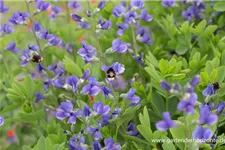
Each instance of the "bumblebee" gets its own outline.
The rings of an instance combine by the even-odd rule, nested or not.
[[[211,85],[213,85],[214,89],[218,90],[220,87],[220,86],[218,82],[215,82]]]
[[[34,55],[32,58],[32,62],[40,63],[41,61],[41,56],[37,55]]]
[[[115,79],[116,75],[115,71],[111,68],[107,70],[109,71],[106,72],[107,76],[107,78],[111,81]]]

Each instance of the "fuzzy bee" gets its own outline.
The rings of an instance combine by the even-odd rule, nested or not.
[[[215,82],[212,84],[215,90],[218,90],[220,87],[219,83],[217,82]]]
[[[32,58],[32,62],[40,63],[41,61],[41,56],[39,55],[34,55]]]
[[[109,68],[106,73],[107,75],[108,80],[111,81],[115,79],[116,75],[115,71],[111,68]]]

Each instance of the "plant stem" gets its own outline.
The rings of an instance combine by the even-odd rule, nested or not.
[[[43,56],[41,46],[39,41],[35,33],[34,26],[32,24],[32,19],[33,19],[30,11],[29,4],[26,0],[25,1],[27,10],[30,15],[29,19],[31,24],[31,28],[34,36],[37,44],[38,44],[40,51],[42,58]]]
[[[91,16],[91,22],[92,32],[95,39],[97,43],[98,48],[98,52],[99,52],[101,56],[102,54],[102,52],[99,40],[98,39],[97,33],[96,33],[95,29],[94,25],[95,27],[93,14]],[[91,11],[92,13],[90,4],[89,0],[86,0],[86,3],[87,1],[89,11]]]
[[[182,114],[184,115],[184,124],[186,136],[187,139],[190,139],[188,127],[186,119],[187,113]],[[189,150],[190,146],[189,147],[189,142],[187,143],[185,143],[185,150],[189,149],[187,150]]]
[[[134,29],[133,25],[131,25],[132,38],[133,44],[133,48],[136,56],[137,52],[137,45],[135,36]]]
[[[65,3],[66,7],[66,15],[67,21],[69,24],[70,20],[70,14],[69,9],[67,4],[67,0]]]

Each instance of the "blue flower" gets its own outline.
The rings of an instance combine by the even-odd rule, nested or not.
[[[106,149],[107,150],[121,150],[121,147],[119,143],[114,143],[114,139],[112,138],[107,138],[109,139],[105,139],[104,142]]]
[[[38,51],[39,50],[39,46],[35,45],[32,45],[28,44],[28,49],[34,51]]]
[[[40,92],[36,92],[35,94],[36,100],[35,98],[35,103],[38,103],[40,100],[45,99],[45,96],[41,95],[41,93]]]
[[[165,7],[170,7],[174,6],[174,5],[176,2],[176,0],[162,0],[162,5]]]
[[[92,111],[88,106],[84,106],[83,113],[84,117],[87,117],[91,115]]]
[[[60,119],[61,120],[65,120],[63,119],[69,118],[67,123],[74,124],[76,123],[77,116],[79,116],[83,113],[79,110],[75,112],[73,110],[73,103],[70,101],[66,101],[68,102],[62,102],[59,107],[56,114],[56,118]]]
[[[207,128],[205,128],[201,126],[198,127],[193,131],[192,135],[193,139],[203,140],[207,140],[211,138],[212,136],[213,135],[211,130]]]
[[[11,51],[16,54],[17,54],[21,51],[20,50],[17,46],[16,48],[16,42],[12,42],[8,44],[5,49]]]
[[[14,30],[14,29],[11,25],[7,24],[2,24],[0,27],[0,36],[4,35],[5,34],[9,34],[15,31]]]
[[[144,64],[143,60],[144,54],[142,51],[141,55],[137,56],[138,55],[134,55],[133,58],[134,59],[138,62],[138,65],[142,66]]]
[[[115,39],[114,41],[113,39],[112,46],[112,51],[115,51],[119,53],[124,53],[128,51],[128,44],[119,39]]]
[[[96,49],[91,45],[86,45],[86,44],[83,40],[82,44],[82,48],[79,49],[77,53],[81,56],[86,63],[91,62],[94,56],[95,57],[97,54]]]
[[[116,108],[114,112],[112,112],[112,118],[115,118],[121,113],[122,109],[120,108]]]
[[[203,90],[202,94],[205,96],[211,96],[215,94],[216,92],[216,90],[213,85],[209,84],[206,88],[206,89]]]
[[[139,39],[139,41],[144,43],[148,45],[151,45],[152,43],[151,36],[145,28],[138,28],[136,31],[136,37],[138,41]]]
[[[50,36],[52,37],[47,39],[49,45],[52,46],[58,46],[62,43],[62,39],[56,36],[56,35],[52,35],[54,36]]]
[[[32,51],[27,50],[23,50],[22,55],[20,57],[21,62],[20,63],[21,66],[25,67],[32,58]]]
[[[107,125],[111,123],[109,121],[111,118],[110,114],[106,114],[108,115],[102,115],[102,119],[98,121],[98,125],[102,127],[106,126]]]
[[[50,7],[50,3],[49,2],[45,2],[42,0],[37,0],[35,5],[39,12],[40,11],[45,11]]]
[[[110,111],[110,107],[107,105],[105,105],[100,101],[96,102],[93,104],[93,109],[96,114],[97,112],[97,115],[107,115]]]
[[[214,125],[218,120],[218,116],[217,115],[212,113],[211,110],[210,106],[206,105],[200,105],[200,113],[199,124],[206,124],[210,126]]]
[[[97,128],[93,127],[89,126],[88,128],[87,126],[87,130],[86,128],[87,132],[92,133],[93,136],[95,140],[98,140],[102,138],[101,134],[99,130],[99,127],[95,127]]]
[[[139,131],[137,130],[136,126],[133,122],[129,122],[127,129],[128,134],[131,136],[138,136],[139,135]]]
[[[98,25],[96,27],[97,29],[108,30],[111,26],[111,21],[108,20],[104,21],[101,16],[100,19],[98,21]]]
[[[83,87],[82,92],[82,94],[89,94],[91,96],[95,96],[101,91],[100,84],[100,83],[96,81],[96,79],[92,77],[93,78],[89,78],[89,83]]]
[[[62,13],[62,11],[61,7],[57,6],[53,6],[51,9],[51,14],[49,16],[50,18],[55,19],[58,15],[61,11]]]
[[[90,28],[90,24],[87,22],[78,22],[79,27],[83,29],[85,29]]]
[[[106,86],[102,86],[101,89],[102,93],[105,98],[108,98],[111,93],[112,96],[112,92],[111,89]]]
[[[225,107],[225,103],[223,102],[221,102],[216,105],[217,112],[218,114],[222,113]]]
[[[194,87],[199,84],[200,80],[200,77],[198,75],[194,77],[189,83],[192,87]]]
[[[144,1],[142,0],[131,0],[130,5],[130,6],[135,9],[139,9],[143,7],[144,7]]]
[[[39,40],[40,39],[44,39],[48,40],[55,37],[54,36],[53,34],[49,34],[48,29],[45,30],[47,31],[41,31],[38,35]]]
[[[77,89],[77,85],[79,80],[75,75],[71,76],[70,76],[66,78],[66,82],[63,87],[68,90],[73,90],[71,91],[75,92],[79,89]]]
[[[140,99],[140,97],[136,95],[135,96],[136,89],[134,88],[130,88],[128,92],[125,96],[125,98],[130,100],[130,104],[131,106],[136,105],[139,103]]]
[[[4,117],[2,116],[0,116],[0,125],[1,127],[4,123]]]
[[[137,18],[137,13],[135,12],[127,12],[125,15],[125,22],[130,23],[134,23],[135,25],[136,21],[135,19]]]
[[[193,113],[194,109],[195,102],[197,101],[197,97],[198,98],[196,93],[186,93],[187,96],[185,98],[179,102],[177,107],[179,108],[177,109],[188,113]]]
[[[147,9],[143,9],[141,10],[140,19],[141,19],[147,22],[148,22],[152,21],[153,17],[152,15],[149,15]]]
[[[86,12],[87,17],[91,17],[92,15],[90,11],[88,9]]]
[[[84,22],[86,20],[84,18],[76,14],[71,14],[72,19],[75,21],[80,22]]]
[[[0,13],[5,13],[9,10],[9,6],[5,6],[4,3],[4,1],[0,1]]]
[[[80,7],[80,4],[75,0],[71,1],[68,2],[68,7],[71,8],[72,8],[76,9]]]
[[[64,86],[64,78],[62,75],[61,77],[52,79],[51,83],[53,83],[51,84],[57,88],[63,88]]]
[[[44,73],[42,72],[46,70],[44,66],[41,65],[41,63],[37,63],[36,68],[36,70],[40,73]],[[45,73],[46,73],[46,72],[45,71]]]
[[[118,17],[122,16],[125,12],[126,11],[126,7],[124,5],[120,4],[121,5],[116,5],[118,6],[114,7],[112,13],[114,17]]]
[[[24,24],[24,23],[27,17],[28,19],[30,16],[31,15],[27,12],[16,12],[12,15],[11,19],[10,17],[8,21],[14,25],[19,25]]]
[[[86,150],[85,146],[84,148],[85,140],[85,139],[83,135],[78,134],[74,134],[73,137],[70,138],[69,142],[69,146],[70,150]]]
[[[90,70],[88,69],[83,73],[82,78],[84,80],[88,80],[90,76]]]
[[[118,36],[122,36],[124,34],[125,30],[129,28],[129,25],[126,23],[118,24],[117,22],[116,26],[118,27],[117,34]]]
[[[67,51],[71,53],[73,51],[73,47],[75,44],[76,43],[73,42],[69,43],[69,44],[66,49]]]
[[[163,115],[163,119],[165,119],[156,123],[156,128],[161,131],[165,131],[172,127],[176,127],[178,125],[172,120],[171,120],[169,112],[164,112]]]
[[[60,61],[52,65],[48,66],[48,70],[50,70],[54,72],[55,76],[60,76],[65,73],[64,67],[62,62]]]
[[[99,142],[97,141],[92,143],[93,149],[94,150],[101,150],[101,146]]]
[[[40,34],[38,33],[41,33],[43,29],[40,23],[36,22],[35,22],[32,24],[33,26],[34,31],[37,36]],[[32,32],[32,29],[31,30]]]
[[[101,1],[98,5],[96,10],[95,11],[95,12],[99,12],[100,11],[105,7],[106,1],[105,0],[101,0]]]

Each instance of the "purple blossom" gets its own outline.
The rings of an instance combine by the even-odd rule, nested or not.
[[[82,78],[84,80],[88,80],[90,76],[90,70],[88,69],[83,73]]]
[[[115,111],[112,112],[112,118],[115,118],[121,113],[122,109],[120,108],[116,108]]]
[[[199,124],[206,124],[210,126],[214,125],[218,120],[218,116],[217,115],[212,113],[211,110],[210,106],[206,105],[200,105],[200,113]]]
[[[90,11],[88,9],[86,12],[87,17],[91,17],[92,15]]]
[[[112,92],[111,89],[106,86],[102,86],[101,89],[101,91],[104,97],[107,98],[108,98],[111,93],[112,96]]]
[[[91,45],[86,45],[86,44],[83,40],[82,43],[82,48],[79,49],[77,53],[81,56],[86,63],[91,62],[94,56],[95,57],[97,54],[96,49]]]
[[[136,95],[135,96],[136,89],[134,88],[130,88],[128,92],[125,96],[125,98],[130,100],[130,104],[131,106],[136,105],[139,103],[140,99],[140,97]]]
[[[86,150],[86,148],[82,146],[85,144],[85,139],[83,135],[78,134],[74,134],[73,137],[70,138],[69,142],[69,146],[70,150]]]
[[[27,50],[23,50],[22,55],[20,57],[20,61],[21,59],[20,65],[23,67],[25,67],[32,58],[32,51]]]
[[[64,78],[62,77],[58,78],[56,78],[52,79],[52,85],[56,87],[57,88],[63,88],[64,86]]]
[[[186,97],[178,103],[178,106],[177,106],[179,110],[189,113],[193,113],[194,109],[195,102],[197,101],[197,97],[198,98],[196,93],[186,93]]]
[[[45,11],[50,7],[50,3],[49,2],[45,2],[42,0],[37,0],[35,5],[39,12],[41,11]]]
[[[41,65],[41,63],[37,63],[36,68],[36,70],[40,73],[42,73],[42,71],[46,70],[44,66]]]
[[[79,79],[74,75],[72,76],[70,76],[66,78],[66,82],[63,87],[68,90],[73,90],[71,91],[76,92],[78,90],[77,87]]]
[[[40,23],[36,22],[35,22],[31,25],[33,25],[33,28],[36,35],[38,36],[40,32],[42,32],[43,29]],[[32,29],[31,30],[32,32]]]
[[[75,44],[76,43],[73,42],[69,43],[68,48],[67,46],[66,50],[71,53],[73,51],[73,47]]]
[[[108,115],[102,115],[102,119],[98,121],[98,125],[102,127],[106,126],[107,125],[111,123],[109,121],[111,118],[110,114],[106,114]]]
[[[225,107],[225,103],[223,102],[221,102],[216,105],[217,112],[218,114],[222,113]]]
[[[144,7],[144,1],[142,0],[131,0],[130,5],[130,6],[135,9],[139,9],[143,7]]]
[[[112,51],[114,51],[120,53],[124,53],[128,51],[128,44],[119,39],[115,39],[114,41],[113,39],[112,46]]]
[[[83,29],[85,29],[90,28],[90,24],[87,22],[78,22],[79,27]]]
[[[32,45],[28,44],[28,49],[34,51],[38,51],[39,50],[39,46],[35,45]]]
[[[101,0],[101,1],[98,5],[96,11],[97,12],[101,11],[105,6],[106,2],[105,0]]]
[[[145,28],[138,28],[136,31],[136,37],[138,41],[139,39],[139,41],[144,43],[148,45],[151,45],[152,43],[151,36]]]
[[[76,14],[72,14],[71,16],[74,21],[80,22],[84,22],[84,18],[83,18],[80,16]]]
[[[38,103],[40,100],[45,99],[45,96],[41,95],[41,93],[40,92],[36,92],[35,94],[36,100],[35,98],[35,103]]]
[[[116,24],[118,28],[117,33],[118,36],[122,36],[124,34],[125,30],[129,28],[129,25],[127,23],[117,24],[119,23]]]
[[[99,127],[95,127],[97,128],[93,127],[89,126],[91,127],[87,127],[87,132],[92,133],[93,136],[95,140],[98,140],[102,138],[101,133],[100,135]]]
[[[165,131],[172,127],[176,127],[178,125],[172,120],[171,119],[169,112],[164,112],[163,115],[163,119],[165,119],[156,123],[156,128],[161,131]]]
[[[98,83],[94,77],[91,78],[89,78],[89,83],[83,87],[82,92],[82,94],[89,94],[91,96],[96,96],[101,90],[99,81]]]
[[[101,150],[101,146],[99,142],[97,140],[96,142],[92,142],[93,150]]]
[[[200,77],[199,76],[195,76],[189,83],[192,87],[194,87],[199,84],[200,81]]]
[[[194,139],[205,140],[207,140],[211,138],[212,136],[213,135],[211,130],[207,128],[205,128],[201,126],[198,127],[193,131],[192,136]]]
[[[143,9],[141,10],[140,19],[141,19],[147,22],[148,22],[152,21],[153,17],[152,15],[149,15],[147,9]]]
[[[4,5],[4,1],[0,1],[0,13],[5,13],[9,10],[9,6]]]
[[[49,16],[50,18],[55,19],[58,15],[61,11],[62,13],[62,11],[61,7],[57,6],[53,6],[51,9],[51,14]]]
[[[88,106],[84,106],[83,113],[84,117],[87,117],[91,115],[92,111]]]
[[[118,6],[114,7],[112,13],[114,17],[118,17],[122,16],[125,12],[126,11],[126,7],[124,5],[120,4],[121,5],[116,5]]]
[[[20,50],[17,46],[16,48],[16,42],[12,42],[8,44],[5,49],[10,51],[16,54],[17,54],[21,51]]]
[[[24,24],[24,23],[26,19],[26,18],[30,17],[30,14],[27,12],[16,12],[12,15],[11,19],[10,17],[8,21],[14,25],[19,25]]]
[[[126,82],[122,77],[118,76],[117,75],[117,79],[115,80],[110,81],[110,83],[113,87],[115,90],[125,90],[126,86]]]
[[[209,84],[206,88],[206,89],[203,90],[202,94],[205,96],[211,96],[215,94],[216,92],[216,90],[213,85]]]
[[[133,23],[134,23],[135,25],[136,21],[135,19],[137,18],[137,13],[135,12],[127,12],[125,15],[125,22],[130,23],[128,24]]]
[[[44,39],[49,40],[55,37],[54,36],[53,34],[49,34],[48,29],[45,30],[47,31],[41,31],[38,35],[39,40],[40,39]]]
[[[192,19],[194,18],[198,20],[202,19],[202,12],[205,8],[205,6],[201,3],[198,5],[197,3],[193,3],[195,4],[191,6],[186,10],[182,12],[182,16],[187,20],[190,21],[194,20]]]
[[[142,66],[144,64],[143,60],[144,54],[142,51],[141,55],[137,56],[138,55],[134,55],[133,58],[134,59],[138,62],[138,65]]]
[[[14,28],[9,24],[2,24],[0,27],[0,36],[4,35],[5,34],[9,34],[13,32],[14,32]]]
[[[107,115],[110,111],[110,107],[107,105],[105,105],[100,101],[96,102],[93,104],[93,109],[96,114],[97,112],[97,115]]]
[[[0,116],[0,125],[1,127],[4,123],[4,117],[2,116]]]
[[[111,26],[111,21],[107,20],[105,22],[102,18],[101,16],[98,22],[98,25],[95,27],[103,30],[108,30]]]
[[[56,36],[56,35],[52,35],[54,36],[50,36],[52,37],[47,39],[49,45],[52,46],[58,46],[62,43],[62,39]]]
[[[76,9],[80,7],[80,4],[75,0],[71,1],[68,2],[68,7],[71,8],[72,8]]]
[[[162,0],[162,5],[165,7],[170,7],[174,6],[174,5],[176,2],[176,0]]]
[[[53,64],[49,66],[48,65],[48,70],[50,70],[54,72],[55,76],[60,76],[65,73],[64,67],[62,62],[60,61],[58,62]]]
[[[107,150],[121,150],[121,147],[119,143],[114,143],[114,139],[112,138],[107,138],[109,139],[105,139],[104,142],[106,149]]]
[[[56,118],[60,119],[61,120],[65,120],[63,119],[69,118],[67,123],[74,124],[76,123],[77,116],[80,116],[81,115],[81,111],[77,110],[79,111],[74,112],[73,109],[73,103],[70,101],[66,101],[68,102],[62,102],[59,107],[56,114]]]
[[[128,124],[127,131],[130,136],[138,136],[139,135],[139,131],[137,130],[136,125],[132,122],[131,122]]]

